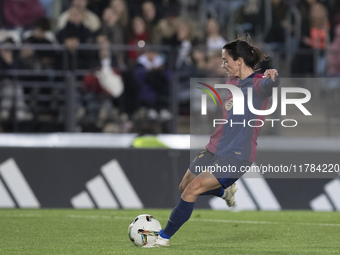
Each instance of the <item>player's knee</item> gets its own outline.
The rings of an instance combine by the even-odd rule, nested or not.
[[[188,194],[193,195],[199,195],[199,191],[202,187],[202,184],[200,180],[198,179],[196,179],[193,181],[188,185],[187,186],[184,191]]]
[[[188,185],[191,181],[191,180],[187,178],[183,178],[183,179],[180,184],[179,186],[179,190],[182,194],[183,192]]]
[[[180,193],[184,193],[183,192],[185,188],[182,182],[181,182],[179,186],[179,189]]]

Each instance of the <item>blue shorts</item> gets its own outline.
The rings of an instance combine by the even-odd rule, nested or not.
[[[203,172],[207,172],[207,170],[213,174],[223,187],[223,188],[227,188],[239,179],[245,172],[240,171],[241,167],[250,167],[252,164],[252,162],[247,161],[234,158],[230,157],[224,157],[216,155],[208,150],[205,149],[199,152],[193,161],[189,166],[191,173],[197,175]]]

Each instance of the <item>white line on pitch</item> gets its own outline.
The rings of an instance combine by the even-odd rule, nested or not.
[[[229,220],[209,219],[191,219],[188,221],[201,222],[209,222],[226,223],[230,223],[251,224],[268,224],[272,225],[277,224],[287,224],[287,222],[279,222],[259,221],[251,221],[233,220]],[[67,215],[67,217],[76,218],[85,218],[98,219],[100,218],[105,219],[126,220],[130,220],[134,219],[131,217],[111,216],[107,216],[87,215]],[[323,226],[340,227],[340,224],[324,223],[310,223],[292,222],[291,224],[303,225],[310,226]],[[168,220],[165,218],[158,218],[156,219],[163,220]]]
[[[3,217],[42,217],[41,215],[35,214],[0,214],[0,218]]]
[[[278,224],[287,224],[287,222],[279,222],[257,221],[246,221],[238,220],[206,219],[191,219],[188,221],[199,222],[207,222],[226,223],[230,223],[251,224],[267,224],[271,225]],[[122,220],[130,220],[134,219],[131,217],[109,216],[87,215],[78,215],[71,214],[65,216],[70,218],[95,219],[102,219],[109,220],[107,219]],[[307,223],[295,222],[291,222],[291,224],[301,225],[312,226],[321,226],[340,227],[340,224],[324,223]],[[3,217],[28,217],[26,218],[33,217],[31,218],[38,217],[43,217],[42,215],[34,214],[20,214],[16,215],[10,214],[1,215],[0,213],[0,218]],[[168,220],[165,218],[157,218],[160,220]]]
[[[190,221],[205,222],[209,222],[228,223],[233,223],[252,224],[287,224],[287,222],[276,222],[258,221],[249,221],[231,220],[224,220],[206,219],[190,219]],[[323,226],[327,226],[340,227],[340,224],[322,223],[306,223],[292,222],[292,224],[303,225],[308,225]]]
[[[74,218],[79,218],[94,219],[112,219],[112,217],[110,216],[106,216],[90,215],[78,215],[70,214],[72,215],[67,215],[67,217]]]

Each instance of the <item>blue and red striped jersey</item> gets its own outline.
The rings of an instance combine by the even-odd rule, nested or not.
[[[231,92],[223,106],[223,119],[228,120],[226,124],[220,124],[211,136],[206,148],[214,154],[225,157],[232,157],[253,162],[255,161],[256,154],[257,140],[261,127],[261,119],[263,122],[266,116],[253,114],[249,109],[248,104],[248,89],[250,86],[253,90],[253,105],[255,109],[262,110],[267,110],[268,101],[272,94],[272,88],[278,86],[280,82],[279,77],[275,79],[275,82],[267,78],[262,74],[256,74],[254,73],[242,81],[236,77],[228,79],[227,84],[231,84],[236,86],[241,89],[244,95],[244,115],[233,115],[233,96]],[[258,121],[252,121],[250,126],[247,121],[254,119]]]

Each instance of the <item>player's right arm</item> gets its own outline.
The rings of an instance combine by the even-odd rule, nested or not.
[[[271,97],[272,93],[272,88],[274,87],[278,87],[280,83],[280,78],[278,73],[276,69],[267,69],[264,74],[265,75],[260,74],[256,75],[254,81],[254,88],[256,92],[260,95],[264,97]]]

